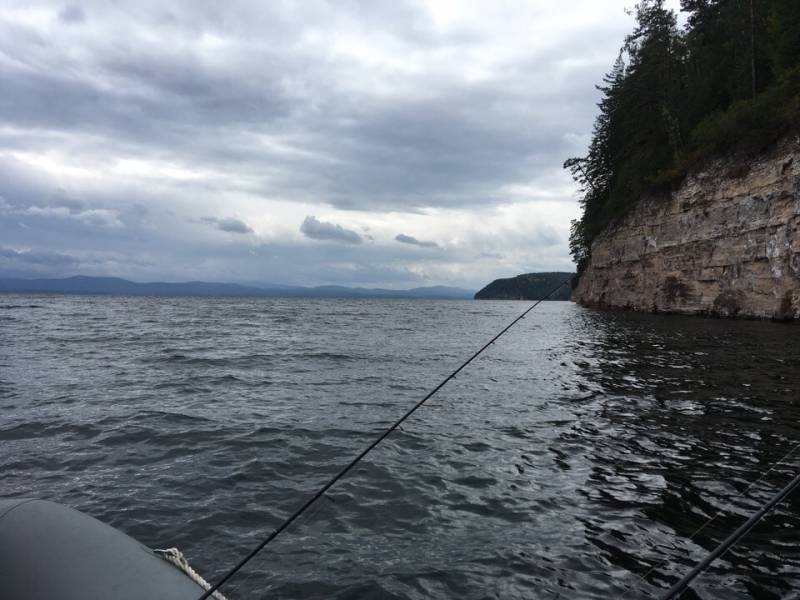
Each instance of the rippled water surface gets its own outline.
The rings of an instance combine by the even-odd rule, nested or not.
[[[736,497],[800,440],[800,329],[794,325],[598,312],[555,301],[544,303],[439,394],[225,588],[230,598],[459,598],[649,598],[676,579],[800,469],[800,453],[778,466],[744,496]],[[129,533],[151,547],[178,546],[207,578],[216,578],[372,438],[524,308],[520,302],[487,302],[162,298],[0,295],[0,496],[47,498],[74,506]],[[800,494],[785,503],[698,581],[684,598],[787,598],[800,588]],[[720,509],[724,513],[692,541],[691,534]]]

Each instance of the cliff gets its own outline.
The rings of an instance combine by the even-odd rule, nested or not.
[[[766,153],[753,160],[729,158],[716,161],[689,177],[673,193],[646,197],[625,215],[607,227],[592,243],[591,257],[573,292],[573,300],[587,306],[626,308],[645,311],[757,318],[800,319],[800,136],[793,136],[782,141]]]
[[[574,274],[566,272],[525,273],[512,278],[496,279],[475,294],[475,300],[539,300],[564,281],[571,278]],[[565,285],[555,292],[549,299],[554,300],[570,300],[570,285]]]

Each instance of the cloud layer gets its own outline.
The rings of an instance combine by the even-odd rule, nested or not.
[[[438,248],[438,243],[431,241],[422,241],[412,236],[404,234],[398,234],[394,239],[398,242],[411,245],[415,245],[420,247],[431,248]]]
[[[204,0],[166,3],[147,0],[126,3],[5,0],[0,15],[0,274],[44,275],[109,274],[141,279],[207,279],[308,284],[331,283],[401,286],[426,282],[478,287],[490,279],[529,270],[570,268],[567,247],[569,220],[577,215],[573,185],[560,166],[566,156],[584,152],[595,109],[595,84],[609,68],[631,23],[624,1],[577,0],[567,7],[543,0],[506,0],[497,3],[408,0],[281,3],[238,0],[224,5]]]
[[[211,225],[218,230],[230,233],[244,234],[253,233],[255,232],[243,221],[237,218],[231,217],[220,218],[212,217],[203,217],[201,220]]]

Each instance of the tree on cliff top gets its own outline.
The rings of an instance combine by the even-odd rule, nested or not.
[[[592,240],[608,223],[634,205],[642,194],[677,184],[688,171],[724,151],[760,150],[800,123],[800,0],[682,0],[681,6],[688,16],[686,28],[679,31],[674,12],[665,8],[663,0],[642,0],[635,8],[636,27],[623,43],[621,53],[599,88],[602,94],[587,156],[567,159],[565,165],[580,186],[582,217],[572,224],[570,249],[580,271],[589,258]]]

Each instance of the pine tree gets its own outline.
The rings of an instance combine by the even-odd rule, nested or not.
[[[582,219],[572,223],[570,242],[571,255],[580,269],[589,256],[589,242],[599,230],[600,218],[605,209],[613,182],[615,146],[613,138],[615,117],[619,107],[619,94],[625,79],[625,64],[621,55],[617,59],[611,71],[604,78],[604,85],[595,87],[603,94],[598,105],[600,112],[595,122],[589,150],[586,157],[568,159],[564,164],[580,187],[582,195],[580,202],[584,212]]]
[[[634,9],[636,27],[626,38],[620,55],[598,89],[603,93],[586,157],[568,159],[564,164],[580,187],[583,216],[572,224],[570,250],[580,269],[589,258],[592,240],[610,222],[636,203],[643,193],[678,182],[689,169],[720,152],[759,150],[792,129],[800,131],[800,0],[681,0],[681,8],[688,15],[686,30],[678,31],[676,15],[664,7],[664,0],[641,0]]]
[[[767,51],[773,71],[779,76],[783,75],[792,70],[797,68],[800,61],[800,2],[796,0],[771,0],[766,27],[769,42]]]

